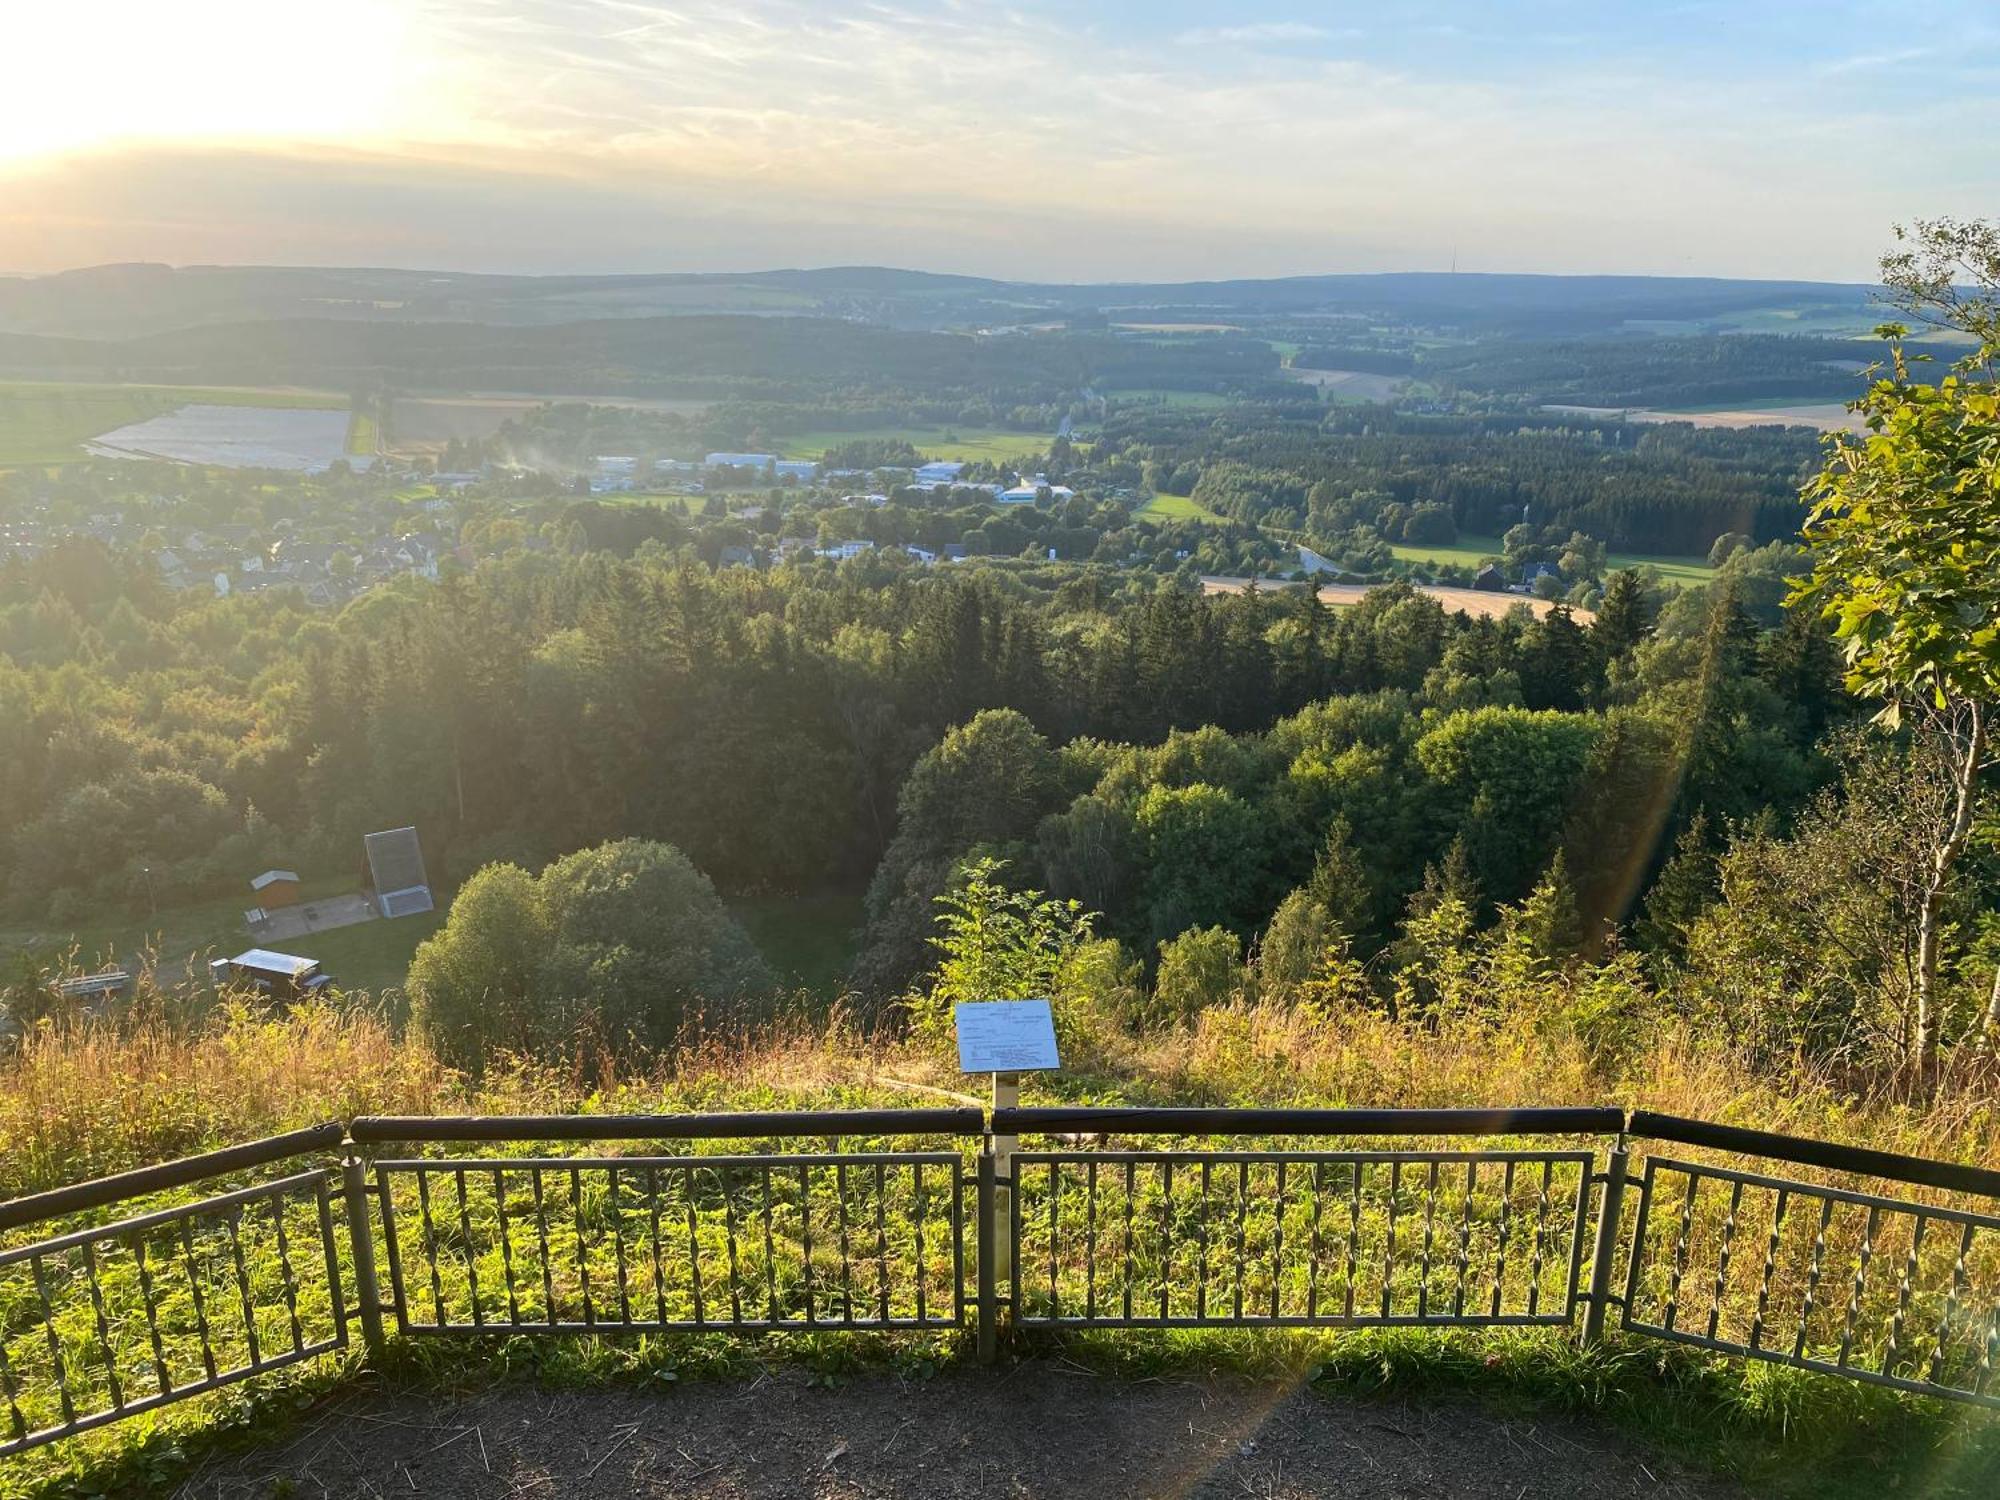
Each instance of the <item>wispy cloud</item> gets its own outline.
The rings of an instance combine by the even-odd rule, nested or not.
[[[1898,49],[1854,54],[1820,64],[1814,71],[1824,77],[1891,69],[1933,57],[1936,49],[1925,45]]]
[[[1285,21],[1270,21],[1229,26],[1191,28],[1180,33],[1176,40],[1185,46],[1205,46],[1226,45],[1254,47],[1292,42],[1307,42],[1358,38],[1362,33],[1356,28],[1335,29],[1308,23]]]

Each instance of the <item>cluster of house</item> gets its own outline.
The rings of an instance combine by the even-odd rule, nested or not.
[[[377,584],[405,574],[436,580],[441,558],[454,548],[443,536],[426,531],[379,535],[359,542],[309,540],[291,533],[288,519],[274,525],[279,539],[267,546],[260,545],[253,527],[232,524],[185,530],[152,555],[163,584],[175,590],[210,589],[220,597],[284,587],[300,589],[310,604],[333,605],[347,601]]]
[[[785,459],[770,453],[717,451],[706,454],[701,462],[659,459],[645,465],[634,455],[595,455],[588,483],[592,494],[638,491],[669,478],[681,481],[678,487],[692,493],[701,493],[703,485],[692,477],[706,470],[747,471],[760,479],[805,483],[870,478],[899,471],[825,468],[815,461]],[[968,466],[964,461],[938,460],[915,466],[903,487],[926,491],[961,489],[982,491],[999,505],[1035,504],[1045,491],[1055,500],[1069,499],[1074,493],[1069,487],[1051,483],[1044,473],[1022,478],[1014,485],[966,482],[962,477]],[[844,503],[877,507],[888,502],[885,493],[869,492],[843,496]]]

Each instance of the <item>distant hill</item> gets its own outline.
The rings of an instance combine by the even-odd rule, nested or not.
[[[1463,330],[1560,337],[1666,322],[1687,333],[1746,315],[1769,315],[1766,332],[1787,332],[1787,319],[1827,332],[1830,323],[1865,326],[1871,316],[1870,287],[1829,283],[1623,276],[1478,275],[1421,272],[1158,283],[1030,283],[869,266],[729,272],[590,276],[511,276],[385,268],[247,267],[126,264],[0,281],[0,332],[125,339],[209,325],[308,318],[381,323],[441,322],[522,325],[697,314],[818,315],[906,328],[969,328],[1029,324],[1085,311],[1174,319],[1333,314]]]

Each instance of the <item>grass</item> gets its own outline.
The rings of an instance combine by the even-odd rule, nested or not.
[[[346,408],[348,399],[328,393],[273,391],[234,387],[197,387],[9,381],[0,383],[0,465],[58,463],[80,458],[87,441],[117,428],[195,404],[259,406],[298,409]]]
[[[78,965],[90,970],[106,964],[138,966],[153,954],[165,974],[198,973],[204,957],[229,956],[256,943],[244,926],[243,914],[255,901],[247,886],[242,896],[227,896],[162,908],[157,914],[114,915],[66,929],[47,926],[0,928],[0,952],[26,951],[54,958],[75,947]],[[402,986],[414,948],[443,920],[440,912],[413,917],[374,921],[274,942],[280,950],[318,959],[343,987],[375,991]],[[352,881],[320,880],[302,884],[302,900],[317,900],[351,891]]]
[[[813,431],[788,435],[777,444],[779,456],[789,459],[820,459],[828,450],[853,441],[907,441],[926,457],[938,460],[989,461],[1010,463],[1046,452],[1053,439],[1051,434],[1024,433],[987,428],[946,426],[942,427],[894,427],[841,431]]]
[[[1188,497],[1158,492],[1135,512],[1136,516],[1162,521],[1194,521],[1224,523],[1226,518]]]
[[[357,456],[372,456],[376,454],[380,443],[379,425],[375,416],[362,412],[356,411],[351,414],[346,446],[347,454]]]
[[[1237,398],[1213,392],[1140,388],[1108,390],[1105,395],[1113,401],[1129,401],[1135,404],[1160,405],[1170,408],[1201,409],[1218,409],[1238,404]]]
[[[1391,551],[1400,561],[1437,566],[1449,565],[1476,568],[1486,561],[1496,560],[1503,554],[1500,539],[1467,535],[1450,545],[1393,545]],[[1653,568],[1664,583],[1679,587],[1690,587],[1708,583],[1716,571],[1700,558],[1652,554],[1611,553],[1607,560],[1610,568]]]

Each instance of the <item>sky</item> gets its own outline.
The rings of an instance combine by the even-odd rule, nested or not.
[[[0,0],[8,63],[0,98],[0,270],[32,274],[114,261],[402,266],[500,272],[694,271],[869,263],[1037,280],[1171,279],[1417,269],[1868,279],[1896,221],[2000,211],[2000,0],[1528,0],[1193,4],[1177,0],[1023,0],[1015,5],[762,0]]]

